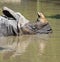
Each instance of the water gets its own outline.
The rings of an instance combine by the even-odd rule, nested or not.
[[[38,10],[39,12],[43,12],[45,15],[51,26],[53,30],[53,33],[48,35],[46,34],[45,36],[44,34],[40,35],[39,34],[37,35],[23,35],[18,37],[18,36],[13,37],[15,36],[1,37],[0,38],[0,62],[60,62],[60,27],[59,29],[60,23],[60,4],[59,0],[58,1],[56,0],[49,0],[51,1],[47,0],[36,0],[38,1],[34,0],[33,1],[31,0],[23,0],[19,3],[1,3],[0,6],[0,14],[2,14],[1,9],[3,6],[6,6],[14,10],[15,11],[21,12],[25,17],[31,21],[31,22],[36,21],[37,15]]]

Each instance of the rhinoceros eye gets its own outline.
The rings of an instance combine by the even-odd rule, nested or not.
[[[39,18],[42,16],[38,15]]]
[[[41,21],[39,20],[41,19],[37,18],[37,22]]]

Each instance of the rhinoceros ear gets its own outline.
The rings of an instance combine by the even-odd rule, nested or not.
[[[39,12],[37,13],[38,17],[40,17],[40,13]]]
[[[49,22],[47,20],[43,13],[38,12],[38,17],[39,21],[40,21],[46,24],[47,23]]]
[[[42,18],[46,18],[45,17],[43,14],[43,13],[38,12],[37,15],[38,13],[38,17]]]

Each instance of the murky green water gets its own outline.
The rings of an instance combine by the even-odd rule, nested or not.
[[[53,30],[53,33],[48,35],[47,34],[45,35],[41,34],[43,35],[24,35],[17,37],[19,36],[13,37],[15,36],[1,37],[0,38],[0,62],[60,62],[60,1],[58,0],[59,1],[55,0],[49,0],[51,1],[47,0],[37,0],[40,2],[38,2],[34,0],[22,0],[21,3],[1,3],[0,6],[0,13],[2,14],[1,10],[3,6],[6,6],[14,10],[15,11],[21,12],[24,16],[32,22],[36,20],[37,16],[37,12],[39,11],[44,13],[50,24]]]

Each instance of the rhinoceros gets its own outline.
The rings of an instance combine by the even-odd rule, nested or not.
[[[39,34],[47,34],[52,32],[52,30],[48,22],[45,21],[45,17],[43,16],[43,14],[41,14],[38,12],[38,17],[37,19],[36,22],[33,23],[30,23],[30,21],[24,17],[21,13],[18,12],[16,12],[10,9],[11,8],[3,7],[2,13],[3,12],[3,15],[2,16],[0,16],[0,36],[17,36],[20,35],[21,32],[22,32],[22,34],[36,34],[39,33]],[[43,17],[44,17],[44,18]],[[44,21],[45,21],[45,22]]]
[[[49,23],[43,13],[38,12],[37,16],[38,14],[38,16],[37,20],[33,23],[27,22],[29,23],[24,24],[23,28],[22,26],[21,29],[24,35],[25,34],[47,34],[52,33],[52,29]],[[21,24],[21,21],[19,21],[20,23],[18,24]]]

